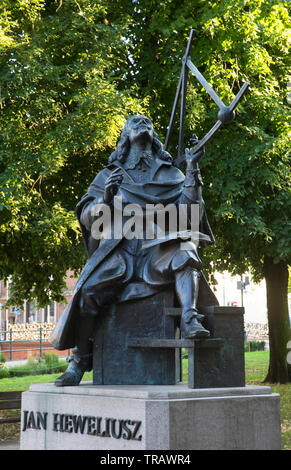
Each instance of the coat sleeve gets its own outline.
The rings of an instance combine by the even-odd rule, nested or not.
[[[90,185],[86,194],[82,198],[79,202],[76,207],[76,213],[80,226],[82,232],[83,240],[89,257],[92,253],[98,246],[100,240],[94,239],[91,235],[91,227],[93,223],[96,218],[93,214],[93,209],[95,204],[99,204],[103,202],[103,198],[105,185],[105,182],[110,173],[109,169],[105,169],[100,171]]]

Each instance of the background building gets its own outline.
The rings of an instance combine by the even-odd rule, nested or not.
[[[66,304],[64,303],[59,303],[52,301],[51,304],[43,308],[37,308],[36,302],[25,302],[23,308],[13,307],[6,308],[5,304],[9,298],[9,282],[0,281],[0,329],[5,330],[8,324],[14,324],[18,323],[22,324],[41,323],[56,323],[64,309]],[[64,293],[67,302],[71,299],[76,282],[76,278],[71,278],[72,273],[68,272],[68,276],[66,282],[67,288]]]
[[[221,273],[216,273],[215,277],[217,282],[215,288],[215,292],[221,306],[243,306],[245,309],[245,327],[248,340],[264,340],[268,344],[267,310],[266,301],[266,291],[265,280],[256,285],[252,280],[251,275],[247,273],[243,276],[232,276],[227,272]],[[46,325],[52,328],[61,316],[66,304],[54,302],[44,308],[38,309],[35,302],[25,302],[24,308],[12,307],[6,308],[5,304],[9,297],[9,283],[0,282],[0,321],[1,331],[8,330],[13,326],[13,329],[23,324],[27,328],[31,325]],[[76,281],[71,272],[68,272],[66,284],[67,288],[64,294],[67,302],[71,299]]]

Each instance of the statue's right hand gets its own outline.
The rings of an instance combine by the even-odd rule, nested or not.
[[[122,170],[121,168],[116,168],[107,179],[105,183],[104,198],[104,202],[106,203],[110,203],[113,199],[113,198],[117,193],[120,185],[123,179]]]

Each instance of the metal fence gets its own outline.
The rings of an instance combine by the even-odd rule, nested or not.
[[[9,353],[9,360],[13,360],[13,353],[16,353],[26,351],[39,351],[39,355],[41,358],[43,351],[55,349],[52,346],[48,347],[43,345],[44,342],[47,342],[47,333],[52,331],[51,327],[50,329],[40,327],[39,329],[29,329],[13,330],[12,328],[8,330],[1,330],[0,347],[0,353]],[[23,332],[28,332],[32,333],[32,337],[28,339],[17,339],[17,335],[19,337]],[[17,343],[23,343],[24,349],[14,349],[13,346]],[[25,347],[25,343],[38,343],[38,347]],[[2,343],[9,344],[9,349],[2,349]]]

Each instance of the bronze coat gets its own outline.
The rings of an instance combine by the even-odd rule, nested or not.
[[[123,171],[123,179],[119,191],[125,204],[134,203],[142,206],[161,203],[165,205],[172,203],[176,204],[188,202],[183,193],[184,187],[184,174],[170,162],[157,158],[151,170],[151,181],[144,183],[135,183],[120,162],[116,161],[98,173],[84,196],[76,207],[76,213],[80,224],[85,245],[89,258],[83,269],[75,287],[72,298],[67,305],[50,337],[50,342],[56,349],[61,350],[75,347],[75,327],[78,316],[79,308],[80,291],[84,283],[95,269],[116,249],[122,239],[106,238],[98,240],[92,237],[90,231],[81,221],[82,210],[89,202],[102,202],[103,198],[105,182],[112,170],[119,166]],[[199,292],[198,305],[215,305],[217,301],[202,273]],[[201,245],[215,242],[204,208],[204,202],[201,200],[201,209],[200,232],[209,236],[209,242],[202,241]]]

